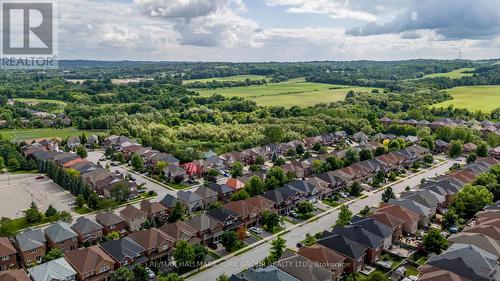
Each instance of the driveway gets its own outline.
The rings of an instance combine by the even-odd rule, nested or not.
[[[223,273],[229,276],[237,273],[249,267],[257,264],[267,256],[271,247],[270,243],[272,239],[262,244],[237,256],[230,257],[224,263],[205,270],[188,278],[188,280],[198,281],[215,280]],[[327,211],[325,215],[307,224],[294,226],[290,231],[282,236],[287,242],[287,247],[296,249],[296,244],[304,239],[307,233],[314,234],[321,231],[330,230],[337,219],[339,211],[336,209]],[[404,191],[406,186],[415,187],[420,184],[420,181],[424,178],[429,178],[433,177],[437,174],[443,174],[448,171],[451,166],[458,161],[450,160],[439,166],[405,180],[392,186],[394,193],[397,195]],[[359,213],[366,205],[371,206],[378,206],[381,201],[382,192],[365,192],[368,197],[349,204],[349,208],[353,214]]]

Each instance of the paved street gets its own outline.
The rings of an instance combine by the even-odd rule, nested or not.
[[[203,271],[187,279],[189,280],[196,281],[214,280],[223,273],[229,276],[239,272],[250,266],[257,263],[265,258],[268,254],[271,246],[270,243],[265,243],[238,256],[230,258],[225,262],[214,267]],[[307,233],[314,234],[321,231],[330,230],[337,219],[338,215],[338,210],[334,210],[319,219],[308,224],[295,228],[288,233],[282,236],[287,242],[287,247],[295,249],[297,243],[304,239]],[[437,167],[396,184],[392,187],[396,196],[405,190],[406,186],[413,188],[417,186],[423,178],[431,178],[444,173],[448,171],[451,166],[458,161],[451,160]],[[381,201],[382,192],[376,193],[366,193],[369,197],[350,204],[349,208],[353,214],[356,214],[366,206],[377,206]]]

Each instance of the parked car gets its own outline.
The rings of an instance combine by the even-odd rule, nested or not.
[[[294,218],[298,218],[299,216],[296,212],[292,211],[289,213],[290,216]]]
[[[72,201],[67,204],[70,206],[75,206],[77,202],[76,201]]]
[[[262,233],[262,230],[258,227],[251,227],[250,230],[251,231],[255,233],[260,234]]]
[[[145,270],[147,272],[148,276],[149,279],[153,279],[157,277],[156,276],[155,274],[150,268],[146,267]]]

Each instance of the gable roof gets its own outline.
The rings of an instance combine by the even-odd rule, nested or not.
[[[299,281],[299,280],[285,272],[271,265],[264,268],[260,267],[256,268],[250,268],[246,271],[237,275],[233,275],[230,279],[230,281],[277,281]]]
[[[217,197],[218,195],[218,193],[211,189],[207,187],[203,186],[199,188],[194,192],[198,195],[203,198]]]
[[[418,221],[418,215],[415,213],[409,210],[398,205],[386,205],[381,207],[377,210],[375,214],[380,213],[387,213],[394,217],[400,219],[404,222],[414,222]]]
[[[28,269],[30,275],[33,281],[43,281],[64,280],[68,280],[76,275],[76,272],[69,264],[64,258],[60,258]]]
[[[8,238],[4,237],[0,237],[0,257],[12,255],[17,253],[17,252],[15,248],[12,244]]]
[[[24,252],[31,250],[36,249],[40,247],[45,246],[46,240],[44,233],[41,229],[30,229],[30,228],[17,235],[15,238],[20,249]]]
[[[162,212],[162,211],[166,211],[168,209],[166,207],[158,202],[152,202],[148,200],[142,200],[140,204],[141,210],[145,212],[149,215],[150,215]]]
[[[75,221],[77,222],[70,227],[76,232],[80,234],[85,234],[93,232],[102,230],[102,226],[95,222],[85,217],[80,217]]]
[[[96,215],[96,221],[102,225],[105,226],[110,226],[115,225],[126,221],[121,217],[110,211],[107,212],[101,212]]]
[[[382,237],[370,232],[365,229],[360,225],[346,225],[348,226],[336,227],[332,231],[333,234],[337,234],[345,237],[359,244],[369,248],[374,249],[383,245],[383,239],[386,237]]]
[[[238,190],[244,188],[245,185],[246,184],[239,180],[234,178],[231,178],[227,180],[226,185],[234,190]]]
[[[323,234],[323,238],[319,239],[317,243],[335,251],[342,255],[356,260],[360,258],[365,255],[367,248],[341,235],[336,235],[326,231]]]
[[[390,237],[391,237],[393,233],[392,228],[384,224],[373,218],[364,218],[353,223],[353,225],[358,225],[362,227],[365,230],[379,237],[385,238]]]
[[[71,264],[76,271],[80,273],[85,273],[93,271],[100,266],[103,262],[107,262],[113,264],[116,262],[98,246],[92,246],[88,248],[81,248],[64,254],[67,261]]]
[[[243,200],[245,201],[249,204],[255,207],[260,211],[266,210],[270,210],[270,211],[274,209],[274,202],[260,195],[257,196],[248,198],[248,199]]]
[[[118,262],[121,262],[128,258],[135,259],[141,257],[146,249],[129,237],[126,237],[121,239],[108,241],[101,244],[100,243],[100,247],[104,250],[113,258]]]
[[[432,272],[424,273],[424,274],[420,276],[419,281],[469,281],[469,279],[466,279],[452,272],[445,270],[437,270]]]
[[[196,237],[197,230],[183,222],[179,221],[177,221],[173,223],[166,224],[159,228],[159,230],[163,232],[169,236],[174,238],[176,241],[181,240],[187,240],[190,242],[195,242],[200,241],[200,239]]]
[[[312,261],[316,262],[329,270],[334,272],[337,276],[341,275],[343,270],[343,266],[342,264],[346,258],[338,253],[321,245],[316,244],[309,247],[304,247],[300,248],[297,254],[302,256]]]
[[[414,213],[420,216],[429,216],[431,213],[431,209],[415,201],[408,199],[402,198],[398,198],[400,199],[389,199],[388,204],[394,205],[398,205],[413,212]]]
[[[401,194],[401,198],[404,198],[409,199],[415,201],[429,208],[435,208],[440,204],[444,203],[446,201],[445,197],[431,190],[427,189],[421,189],[416,191],[404,192]]]
[[[177,197],[174,196],[170,194],[167,194],[159,203],[168,208],[174,208],[177,202]]]
[[[222,208],[228,209],[237,213],[243,217],[245,217],[249,216],[253,213],[255,212],[259,212],[259,210],[254,206],[245,201],[241,200],[240,201],[236,201],[224,204]]]
[[[206,216],[207,215],[222,222],[224,222],[229,219],[232,218],[238,218],[240,215],[237,213],[231,210],[223,208],[216,208],[218,209],[213,209],[206,212]]]
[[[169,236],[165,233],[155,228],[146,229],[133,232],[128,236],[130,237],[143,247],[149,250],[156,248],[166,243],[172,245],[175,243],[175,239]]]
[[[388,212],[377,212],[370,216],[370,217],[382,223],[387,226],[388,226],[394,229],[395,228],[403,224],[404,222],[403,220],[397,217],[392,215]]]
[[[16,269],[18,270],[11,270],[1,271],[0,274],[0,281],[31,281],[31,280],[24,270],[20,269]]]
[[[281,270],[295,277],[300,280],[315,281],[326,281],[331,280],[331,272],[328,270],[321,267],[315,266],[314,262],[302,256],[298,255],[292,255],[287,257],[282,258],[275,263],[275,266]]]
[[[119,212],[122,217],[129,219],[133,219],[141,217],[145,217],[147,214],[143,211],[139,209],[134,206],[129,204],[123,209]]]
[[[463,233],[454,234],[447,238],[449,242],[456,243],[473,245],[492,254],[500,257],[500,246],[497,241],[490,237],[484,234],[478,233],[473,233],[461,232]]]
[[[55,243],[61,242],[75,238],[79,235],[78,234],[74,232],[68,224],[64,222],[56,222],[44,230],[45,233],[47,237]]]
[[[472,245],[460,244],[457,243],[452,245],[447,251],[437,256],[431,257],[426,264],[453,272],[461,276],[477,281],[481,281],[492,280],[494,275],[498,267],[497,262],[497,256],[491,254]]]
[[[221,184],[214,183],[212,183],[207,187],[218,193],[226,194],[227,193],[232,193],[234,190],[225,184],[219,185]]]
[[[481,233],[486,235],[496,240],[500,241],[500,228],[493,225],[475,225],[477,226],[467,227],[461,232],[470,233]]]
[[[177,192],[177,194],[178,200],[182,200],[182,201],[190,203],[200,201],[203,199],[200,196],[195,193],[191,191],[187,191],[181,190]]]

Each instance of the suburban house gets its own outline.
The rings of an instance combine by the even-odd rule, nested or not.
[[[57,280],[68,281],[72,281],[76,280],[77,273],[69,263],[63,258],[59,258],[48,262],[28,269],[29,275],[33,281],[52,281]]]
[[[435,146],[434,151],[435,154],[444,153],[449,150],[450,144],[444,141],[439,139],[440,140],[436,140],[434,143]]]
[[[134,231],[139,230],[142,226],[147,220],[147,214],[143,211],[137,208],[132,205],[127,205],[124,209],[119,212],[121,217],[125,219],[126,224],[130,231]]]
[[[0,237],[0,271],[3,271],[13,269],[17,269],[17,251],[8,238],[4,237]]]
[[[237,213],[228,209],[222,208],[216,208],[218,209],[213,209],[206,212],[206,215],[214,219],[215,219],[223,224],[223,230],[225,231],[234,230],[238,229],[241,225],[240,215]]]
[[[23,232],[15,236],[15,243],[14,245],[17,249],[22,261],[26,265],[41,263],[43,257],[46,253],[46,241],[45,235],[43,231],[39,229],[32,229],[28,228]]]
[[[331,275],[331,280],[339,280],[344,270],[346,258],[332,250],[329,249],[321,245],[316,244],[309,247],[304,247],[300,248],[297,254],[317,263],[322,267],[330,271]]]
[[[66,145],[69,148],[67,149],[73,150],[81,145],[80,137],[78,136],[70,136],[72,137],[68,137]]]
[[[204,205],[203,204],[203,198],[198,195],[194,192],[181,190],[177,192],[177,200],[185,205],[188,210],[188,211],[193,212],[198,210],[203,209]]]
[[[419,219],[418,223],[419,227],[425,227],[429,225],[432,217],[434,216],[431,209],[417,202],[410,199],[401,198],[397,199],[390,199],[387,204],[394,205],[398,205],[418,215]]]
[[[473,245],[498,257],[500,257],[500,247],[499,242],[488,236],[484,234],[478,233],[467,233],[461,232],[463,233],[454,234],[447,238],[450,244],[464,244]]]
[[[160,231],[171,237],[176,241],[183,240],[187,241],[190,245],[200,244],[201,240],[197,235],[198,230],[192,227],[181,221],[177,221],[173,223],[166,224],[159,228]]]
[[[393,232],[392,228],[380,222],[373,218],[358,218],[360,219],[354,218],[352,225],[359,226],[365,231],[369,232],[378,237],[382,238],[383,250],[388,250],[392,244]]]
[[[318,201],[319,193],[318,189],[312,184],[306,181],[294,181],[289,183],[288,182],[288,186],[293,189],[297,190],[301,195],[303,197],[307,200],[312,203],[314,203]]]
[[[220,236],[223,234],[224,224],[217,220],[205,214],[199,214],[184,222],[188,225],[197,230],[196,236],[201,240],[203,245],[216,245],[220,240]]]
[[[76,270],[77,274],[77,281],[84,281],[107,280],[114,271],[114,267],[115,261],[98,246],[92,246],[88,248],[82,248],[65,254],[65,257],[69,264]]]
[[[322,237],[317,243],[327,248],[332,250],[346,258],[345,259],[346,266],[345,271],[349,273],[357,272],[361,271],[364,267],[364,263],[367,249],[361,245],[341,235],[334,235],[329,232],[325,232]]]
[[[168,165],[168,166],[164,168],[163,173],[164,171],[165,179],[169,182],[176,182],[180,183],[180,182],[184,181],[187,176],[186,170],[183,168],[177,165]]]
[[[235,191],[237,191],[243,189],[245,185],[245,183],[235,178],[229,178],[225,184],[226,185]]]
[[[177,201],[178,203],[177,197],[174,196],[170,194],[167,194],[159,203],[165,207],[167,208],[167,213],[170,214],[171,214],[176,205]]]
[[[203,199],[202,200],[202,201],[205,207],[205,208],[214,203],[218,201],[218,193],[207,187],[202,186],[204,187],[200,187],[194,192]]]
[[[405,208],[398,205],[384,205],[378,209],[374,214],[375,215],[382,213],[387,213],[391,216],[397,218],[403,222],[402,226],[402,230],[404,233],[413,234],[418,230],[418,226],[419,216],[415,213]],[[371,216],[377,219],[378,219],[378,216]],[[385,223],[384,221],[380,220],[380,222]]]
[[[157,260],[169,260],[174,247],[176,241],[171,237],[159,230],[154,228],[132,232],[129,237],[146,249],[146,255],[150,261]]]
[[[141,210],[147,214],[147,218],[151,221],[154,222],[159,221],[157,222],[163,223],[167,221],[168,217],[168,209],[164,206],[158,202],[152,202],[148,200],[145,200],[141,201],[140,206]]]
[[[224,184],[220,185],[216,183],[210,183],[208,187],[210,189],[214,191],[218,194],[218,200],[224,202],[228,202],[234,192],[234,189],[233,189],[228,186]]]
[[[334,235],[339,235],[345,237],[345,238],[357,243],[366,249],[365,263],[373,263],[379,259],[384,246],[384,238],[376,235],[368,231],[360,225],[354,225],[356,224],[339,227],[335,227],[331,233]]]
[[[369,142],[369,137],[364,133],[360,131],[361,132],[354,133],[352,137],[353,140],[359,143]]]
[[[262,268],[263,267],[252,268],[240,273],[232,275],[229,280],[232,281],[255,281],[259,280],[280,281],[300,281],[300,280],[277,268],[273,265]]]
[[[278,210],[274,208],[274,202],[260,195],[243,200],[245,201],[249,204],[257,208],[258,212],[261,214],[265,211],[269,211],[274,213],[278,213]]]
[[[239,200],[241,201],[236,201],[224,204],[222,208],[224,208],[237,213],[241,221],[246,228],[248,228],[257,224],[261,214],[260,213],[258,208],[254,206],[243,200]]]
[[[103,234],[106,235],[112,232],[117,232],[121,234],[125,234],[127,231],[126,229],[127,225],[125,219],[117,215],[110,211],[106,212],[101,212],[96,215],[96,220],[102,227],[103,225]]]
[[[56,222],[51,225],[44,230],[47,241],[50,249],[58,249],[65,253],[71,251],[78,249],[78,234],[72,230],[68,223],[62,222]]]
[[[108,241],[100,244],[100,247],[111,257],[116,261],[115,268],[118,268],[124,266],[128,266],[132,267],[139,264],[145,264],[148,260],[145,255],[146,253],[146,249],[136,242],[130,237],[126,237],[121,239]]]
[[[399,239],[403,233],[403,227],[404,221],[401,219],[392,215],[388,212],[380,212],[372,215],[369,217],[380,223],[390,228],[392,232],[392,240],[399,240]]]
[[[476,225],[474,226],[467,227],[461,232],[464,233],[480,233],[488,236],[494,239],[495,240],[500,241],[500,228],[493,225]]]
[[[3,281],[31,281],[31,280],[27,274],[23,269],[16,269],[14,270],[0,271],[0,280]]]
[[[445,207],[446,199],[445,197],[431,190],[425,189],[421,189],[417,191],[404,192],[401,194],[401,198],[409,199],[428,207],[433,215],[437,213],[437,211]]]
[[[274,202],[275,206],[274,206],[280,215],[284,215],[287,214],[294,209],[301,199],[300,192],[294,189],[289,186],[285,186],[274,190],[270,190],[264,193],[262,196]]]
[[[99,242],[103,239],[103,227],[97,223],[85,217],[80,217],[75,221],[77,222],[70,227],[78,234],[79,242],[82,244],[95,244]]]
[[[295,254],[295,253],[287,249],[284,252],[280,259],[275,263],[277,268],[291,275],[300,280],[323,281],[332,281],[332,276],[331,271],[322,267],[318,266],[315,262],[310,260],[303,256]]]

